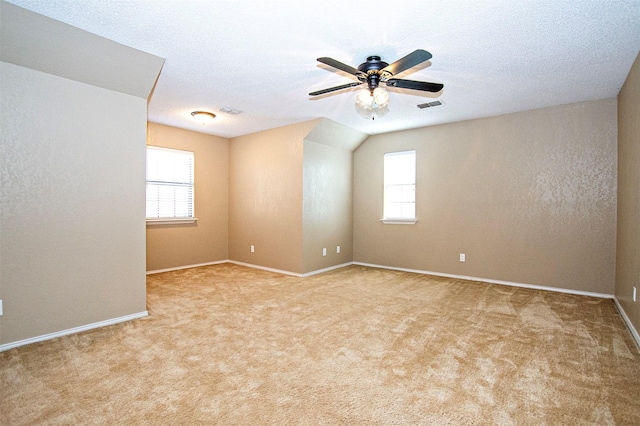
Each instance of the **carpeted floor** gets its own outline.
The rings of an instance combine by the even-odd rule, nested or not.
[[[489,424],[508,425],[640,425],[640,353],[612,301],[593,298],[355,266],[301,279],[229,264],[224,264],[148,276],[148,307],[150,317],[0,352],[0,423],[10,425],[65,424],[142,425],[205,424],[238,425],[484,425]]]

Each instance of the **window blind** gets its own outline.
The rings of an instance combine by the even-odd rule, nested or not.
[[[194,218],[194,152],[147,146],[146,199],[146,218]]]
[[[416,160],[416,150],[388,153],[384,154],[384,202],[383,215],[384,219],[394,219],[411,220],[415,219],[415,214]]]

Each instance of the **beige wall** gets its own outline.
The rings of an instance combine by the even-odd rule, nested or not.
[[[231,139],[230,148],[229,259],[237,261],[299,274],[307,273],[352,261],[352,151],[365,139],[367,135],[326,119],[318,119]],[[322,248],[327,248],[327,256],[322,255]],[[255,246],[255,252],[251,254],[250,245]],[[339,254],[336,249],[339,244],[341,249]]]
[[[616,282],[615,295],[637,332],[640,331],[640,55],[636,60],[618,97],[618,219],[617,242]],[[638,292],[636,302],[632,301],[632,293],[634,285]]]
[[[146,312],[145,263],[144,178],[147,101],[143,99],[2,62],[0,66],[0,87],[2,140],[0,144],[0,167],[2,171],[0,233],[0,298],[4,303],[4,314],[0,319],[0,344],[15,342],[98,322]]]
[[[616,105],[615,98],[380,135],[372,136],[356,151],[354,159],[354,261],[443,273],[609,294],[614,292],[616,228]],[[408,149],[417,149],[417,223],[413,225],[384,225],[379,220],[382,214],[383,153]],[[459,253],[466,253],[466,263],[459,262]]]
[[[184,150],[194,152],[195,169],[194,186],[194,199],[195,215],[199,220],[193,224],[169,225],[148,225],[146,235],[147,271],[152,271],[219,261],[228,260],[228,235],[229,139],[152,123],[148,123],[147,145]]]
[[[353,222],[352,193],[353,176],[352,171],[353,152],[313,141],[304,141],[303,190],[303,241],[304,273],[310,272],[352,261]],[[323,256],[322,248],[326,248],[326,256]],[[337,246],[340,246],[340,253],[337,253]]]
[[[303,155],[303,139],[315,125],[315,120],[256,133],[231,139],[229,173],[230,179],[229,202],[229,258],[241,262],[297,273],[303,273],[302,197]],[[255,253],[249,252],[252,244],[255,248]]]

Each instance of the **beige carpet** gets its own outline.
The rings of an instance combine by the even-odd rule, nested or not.
[[[59,424],[112,424],[331,425],[512,425],[640,425],[640,354],[612,301],[356,266],[352,266],[308,278],[296,278],[229,264],[152,275],[148,279],[149,317],[11,350],[0,354],[1,380],[0,423],[10,425]]]

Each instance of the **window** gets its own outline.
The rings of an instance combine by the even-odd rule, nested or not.
[[[146,194],[146,213],[147,221],[156,223],[167,222],[173,223],[180,220],[194,221],[194,152],[147,146]]]
[[[384,154],[384,204],[383,221],[388,222],[415,223],[415,198],[416,164],[416,150],[388,153]]]

